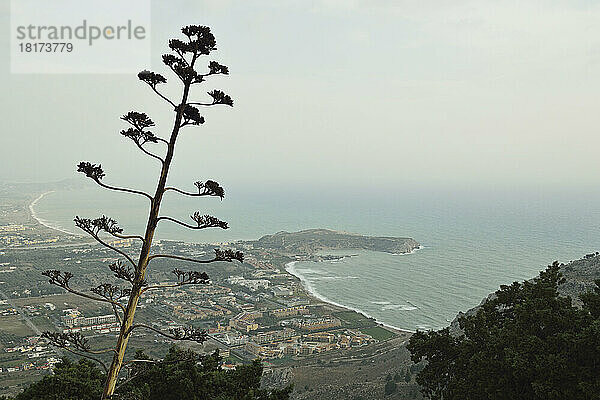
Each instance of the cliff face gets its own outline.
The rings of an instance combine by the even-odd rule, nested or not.
[[[406,253],[412,251],[420,246],[418,242],[411,238],[389,237],[374,237],[355,234],[324,229],[310,229],[294,233],[284,232],[264,236],[253,244],[258,247],[275,249],[292,254],[312,254],[320,250],[335,249],[360,249],[392,253]]]
[[[578,297],[581,294],[594,289],[596,279],[600,279],[600,256],[597,252],[593,254],[589,254],[580,260],[572,261],[565,265],[561,266],[561,271],[566,279],[565,283],[559,286],[559,292],[564,296],[569,296],[573,299],[573,303],[577,305],[582,305]]]

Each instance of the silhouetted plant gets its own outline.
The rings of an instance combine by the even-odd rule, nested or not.
[[[229,74],[229,69],[215,61],[209,61],[207,72],[199,73],[196,69],[199,59],[216,49],[216,40],[207,26],[190,25],[181,29],[185,40],[173,39],[168,42],[171,53],[162,56],[163,63],[182,81],[182,98],[176,103],[159,91],[158,87],[168,81],[159,73],[146,70],[140,72],[137,77],[149,86],[153,92],[172,107],[174,112],[174,122],[168,138],[162,138],[149,129],[155,127],[154,121],[145,113],[131,110],[120,118],[131,126],[120,131],[121,135],[129,139],[144,153],[160,162],[161,167],[154,195],[137,190],[109,185],[102,180],[106,175],[101,165],[83,161],[78,164],[77,170],[104,188],[144,196],[150,201],[147,228],[143,235],[124,235],[116,220],[103,215],[95,219],[75,217],[75,225],[93,238],[99,243],[120,255],[122,259],[108,265],[115,277],[128,283],[129,287],[123,288],[107,283],[91,288],[89,294],[70,287],[70,282],[73,275],[67,271],[51,270],[43,272],[51,284],[56,285],[71,293],[94,300],[110,304],[121,326],[116,345],[112,349],[92,350],[84,336],[80,334],[44,332],[43,337],[54,345],[98,362],[105,368],[107,379],[101,398],[105,399],[112,396],[123,364],[128,341],[134,331],[139,328],[149,329],[173,340],[189,340],[200,342],[206,341],[206,331],[189,327],[174,329],[167,333],[146,325],[133,323],[139,299],[146,291],[159,288],[211,283],[205,272],[173,270],[178,282],[170,285],[149,285],[145,278],[148,265],[154,258],[168,258],[198,263],[243,261],[243,253],[227,249],[215,249],[215,256],[210,259],[197,259],[167,254],[151,254],[152,243],[158,223],[163,219],[191,229],[228,228],[228,224],[215,217],[195,211],[191,216],[193,224],[186,223],[171,217],[159,215],[164,193],[170,190],[188,196],[211,196],[223,199],[224,191],[220,184],[212,180],[194,182],[197,192],[188,192],[166,185],[178,137],[182,128],[189,125],[197,126],[206,122],[198,107],[220,105],[234,106],[230,96],[219,90],[212,90],[207,92],[212,100],[208,102],[189,101],[192,86],[204,82],[208,76]],[[141,241],[141,250],[136,258],[103,239],[103,234],[125,239],[135,239]],[[113,360],[108,367],[91,354],[114,352]],[[167,147],[162,153],[149,149],[150,145],[162,145]]]

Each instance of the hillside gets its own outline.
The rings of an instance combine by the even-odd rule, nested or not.
[[[367,400],[384,398],[392,400],[422,399],[415,381],[415,374],[419,368],[409,360],[409,354],[405,346],[405,337],[379,344],[380,348],[374,350],[372,355],[361,354],[357,357],[349,356],[343,359],[306,361],[298,365],[272,369],[266,376],[266,381],[275,381],[280,384],[293,382],[296,386],[292,399],[298,400],[316,400],[324,398],[342,398]],[[569,262],[560,268],[567,281],[559,287],[560,294],[571,296],[577,305],[577,296],[593,287],[595,279],[600,279],[600,254],[591,254],[579,260]],[[402,377],[394,394],[387,396],[383,394],[385,382],[389,377],[397,374]],[[451,324],[453,332],[458,334],[458,324],[456,318]],[[466,312],[468,314],[476,313],[478,306]],[[405,382],[403,378],[410,372],[410,379]]]
[[[578,295],[594,289],[594,281],[600,278],[600,255],[597,251],[596,253],[589,254],[578,260],[571,261],[566,264],[561,264],[561,271],[565,279],[564,283],[558,287],[559,293],[563,296],[570,296],[574,305],[582,305]],[[457,334],[461,333],[458,322],[458,318],[463,315],[472,315],[476,313],[480,306],[477,306],[465,312],[460,312],[450,325],[451,333]],[[492,292],[488,297],[489,298],[495,295]],[[482,304],[485,300],[485,299],[482,300]]]

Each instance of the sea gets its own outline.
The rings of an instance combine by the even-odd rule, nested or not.
[[[231,229],[192,231],[166,221],[160,221],[157,238],[193,242],[222,243],[238,240],[253,240],[270,233],[315,228],[326,228],[368,235],[412,237],[422,245],[410,254],[391,254],[360,250],[330,252],[344,257],[334,261],[289,263],[285,269],[300,278],[306,289],[323,300],[359,311],[388,326],[411,331],[446,327],[456,315],[477,305],[500,285],[531,278],[555,260],[565,263],[600,249],[600,194],[587,190],[544,191],[451,189],[395,189],[376,193],[369,191],[317,190],[246,191],[232,192],[223,202],[216,198],[187,198],[171,193],[166,194],[162,214],[186,220],[193,211],[210,214],[229,222]],[[46,192],[33,202],[31,208],[36,218],[48,226],[68,232],[77,233],[72,221],[75,215],[92,218],[105,214],[117,220],[127,234],[143,233],[147,211],[147,200],[126,194],[103,191],[95,188]]]

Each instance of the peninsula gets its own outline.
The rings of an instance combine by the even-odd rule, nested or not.
[[[283,231],[272,235],[267,235],[262,237],[253,243],[255,247],[270,248],[285,254],[300,254],[311,255],[319,251],[326,250],[358,249],[398,254],[408,253],[420,247],[419,243],[415,240],[411,238],[395,237],[381,237],[365,236],[357,234],[337,231],[326,229],[309,229],[291,233]]]

